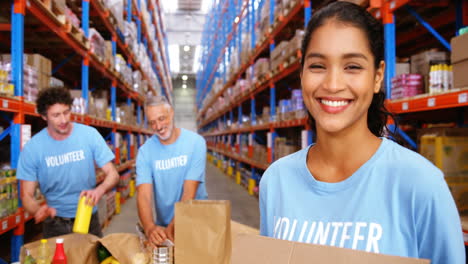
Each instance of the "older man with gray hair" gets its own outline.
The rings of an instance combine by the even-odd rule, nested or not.
[[[146,235],[153,246],[161,245],[167,239],[174,241],[174,204],[179,201],[207,198],[205,182],[206,142],[200,135],[185,129],[176,127],[174,123],[174,110],[164,96],[148,97],[145,103],[145,111],[149,126],[154,131],[154,135],[146,141],[144,145],[139,149],[136,162],[137,178],[136,176],[138,214]],[[156,222],[154,221],[152,211],[152,198],[156,208]]]

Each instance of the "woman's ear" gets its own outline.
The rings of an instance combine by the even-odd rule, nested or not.
[[[385,73],[385,68],[386,66],[384,61],[381,61],[378,68],[376,70],[375,78],[374,93],[378,93],[381,89]]]

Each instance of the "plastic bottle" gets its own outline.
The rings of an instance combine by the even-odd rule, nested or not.
[[[435,68],[435,73],[436,77],[435,88],[436,86],[435,92],[437,93],[441,92],[442,80],[442,70],[441,65],[436,65]]]
[[[454,88],[453,83],[453,65],[450,65],[449,68],[449,89],[453,89]]]
[[[448,66],[445,64],[443,64],[442,67],[442,89],[444,92],[448,91]]]
[[[429,78],[429,92],[430,94],[434,93],[435,89],[435,81],[436,83],[435,76],[435,65],[431,65],[430,67]]]
[[[37,264],[50,264],[49,259],[50,254],[49,249],[48,242],[47,244],[47,239],[41,239],[40,243],[38,256],[37,259]]]
[[[86,202],[87,198],[86,196],[82,196],[79,201],[74,224],[73,228],[73,232],[78,233],[87,234],[89,230],[89,227],[91,219],[93,206],[88,205]]]
[[[64,251],[63,242],[64,241],[63,238],[60,238],[56,239],[56,247],[53,259],[52,260],[52,264],[67,264],[67,258]]]

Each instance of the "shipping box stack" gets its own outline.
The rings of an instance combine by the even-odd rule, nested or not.
[[[424,76],[425,93],[430,93],[429,86],[429,77],[430,69],[431,65],[447,62],[449,58],[447,53],[442,51],[435,51],[431,50],[429,51],[425,51],[412,56],[411,57],[411,66],[410,64],[412,74],[419,74]]]
[[[453,88],[468,88],[468,33],[465,34],[452,38],[451,43],[452,50],[451,57],[451,62],[453,66]]]
[[[420,148],[419,152],[440,169],[444,172],[445,179],[449,186],[451,192],[457,205],[460,215],[468,215],[468,129],[464,128],[435,128],[433,129],[423,129],[419,134]]]

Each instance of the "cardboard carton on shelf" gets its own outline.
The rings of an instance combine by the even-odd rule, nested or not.
[[[395,73],[395,77],[396,76],[404,74],[410,74],[410,64],[409,62],[405,62],[403,63],[396,63]]]
[[[468,183],[468,129],[460,128],[436,128],[432,129],[424,129],[419,132],[420,154],[424,156],[440,169],[444,172],[445,179],[450,183]]]
[[[448,62],[449,58],[448,53],[443,51],[439,51],[429,50],[430,51],[425,51],[412,56],[411,55],[410,69],[412,74],[420,74],[424,76],[425,90],[426,93],[429,93],[429,78],[430,66],[434,64],[444,62]]]
[[[52,69],[52,61],[47,58],[39,54],[24,54],[23,58],[25,64],[33,68],[37,71],[37,75],[38,89],[41,90],[49,87]],[[11,63],[11,54],[1,54],[1,60],[6,63]]]
[[[453,84],[454,88],[468,88],[468,74],[466,74],[468,71],[468,34],[465,34],[452,38],[451,43],[452,51],[451,56],[451,60],[453,67]]]

